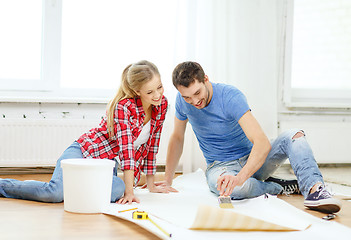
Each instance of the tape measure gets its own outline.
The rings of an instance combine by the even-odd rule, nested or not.
[[[132,218],[136,220],[148,220],[152,223],[165,234],[169,237],[173,237],[171,236],[173,235],[167,232],[157,224],[151,219],[149,218],[148,213],[147,213],[144,211],[134,211],[132,214]]]
[[[142,220],[147,220],[148,218],[148,214],[146,212],[142,211],[134,211],[132,217],[133,219]]]

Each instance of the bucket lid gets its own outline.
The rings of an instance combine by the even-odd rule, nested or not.
[[[93,168],[100,167],[113,167],[115,166],[115,162],[113,160],[105,159],[93,159],[80,158],[76,159],[65,159],[61,161],[61,167],[80,167],[78,168],[85,167],[95,167]]]

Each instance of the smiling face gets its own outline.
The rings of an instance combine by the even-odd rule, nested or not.
[[[162,98],[164,91],[164,89],[160,78],[158,75],[154,75],[152,79],[143,85],[140,90],[136,92],[137,94],[140,98],[143,104],[143,106],[148,107],[151,105],[157,106],[161,104]]]
[[[209,81],[207,76],[205,76],[205,80],[204,82],[200,82],[196,80],[187,87],[180,85],[177,88],[184,100],[188,103],[199,109],[201,109],[205,107],[210,103],[212,96],[212,86],[210,82]]]

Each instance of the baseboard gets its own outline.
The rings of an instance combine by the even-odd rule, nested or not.
[[[54,166],[48,166],[50,167],[44,166],[39,166],[37,167],[0,167],[0,175],[5,175],[24,174],[52,174],[55,168]],[[164,173],[165,171],[165,165],[158,165],[157,168],[157,173]],[[182,174],[182,172],[180,171],[175,172],[178,174]]]

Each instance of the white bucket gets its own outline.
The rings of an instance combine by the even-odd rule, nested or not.
[[[64,210],[77,213],[101,213],[109,206],[111,198],[112,181],[113,173],[113,168],[115,165],[115,161],[104,159],[66,159],[61,161],[61,166],[63,170],[63,179],[64,201]]]

